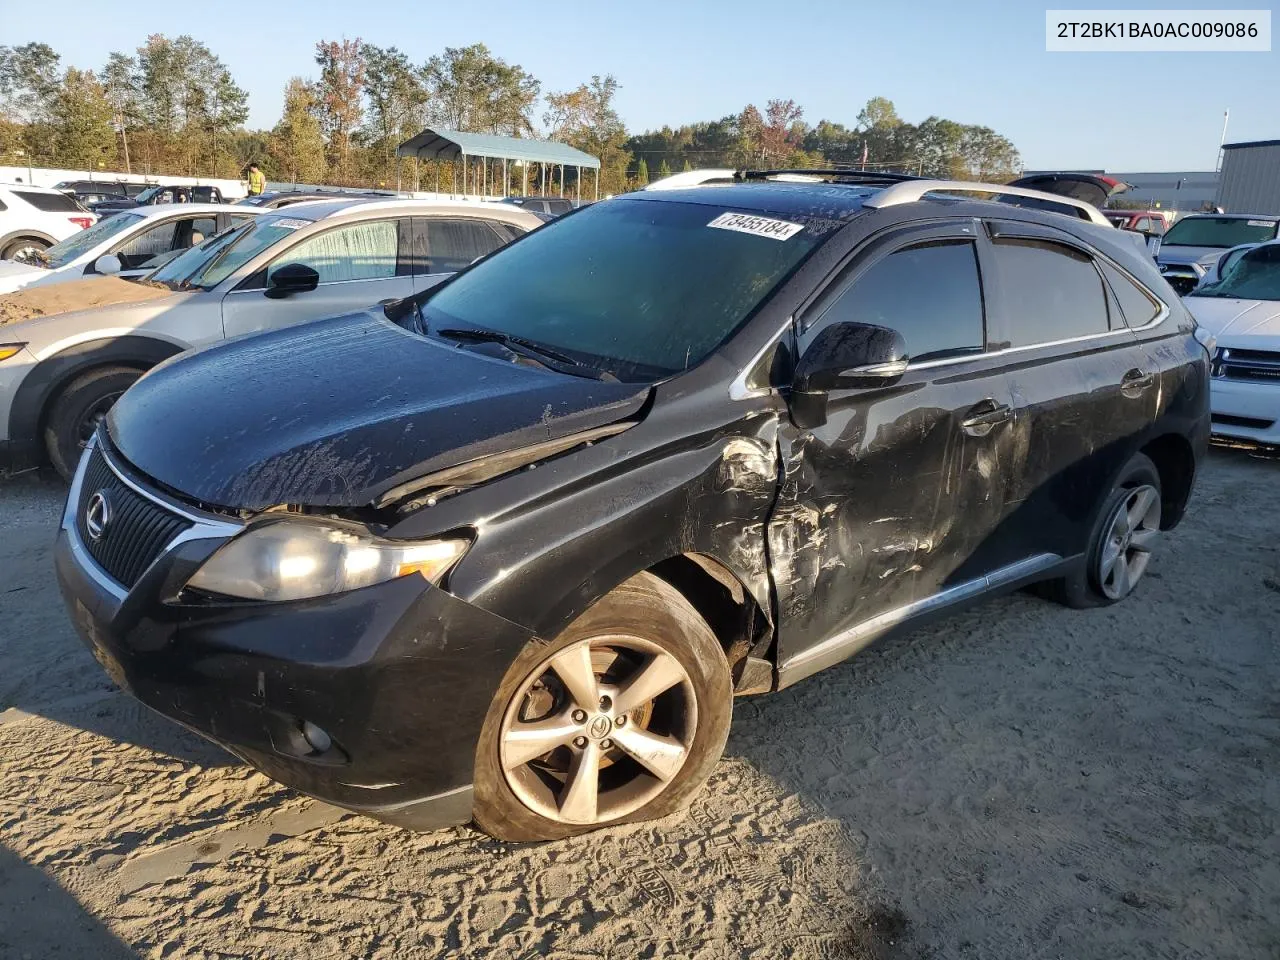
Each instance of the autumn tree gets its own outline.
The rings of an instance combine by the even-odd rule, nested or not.
[[[613,104],[619,86],[613,75],[594,75],[590,82],[565,93],[549,93],[546,98],[548,108],[542,120],[548,126],[550,139],[566,143],[598,158],[601,163],[601,190],[606,193],[615,193],[626,189],[626,172],[633,157],[626,147],[627,135],[625,127]]]
[[[366,67],[362,41],[357,40],[323,41],[316,44],[315,62],[320,67],[321,75],[314,91],[321,128],[326,138],[329,168],[342,183],[350,182],[352,136],[363,117]]]
[[[368,103],[367,120],[363,141],[379,155],[380,177],[387,182],[393,181],[398,168],[395,152],[399,143],[417,133],[425,125],[425,109],[429,96],[422,72],[411,63],[406,55],[393,46],[385,49],[365,44],[365,92]]]
[[[792,100],[773,99],[767,102],[764,120],[759,130],[760,161],[767,167],[785,166],[789,158],[801,148],[804,128],[796,129],[803,116],[803,109]]]

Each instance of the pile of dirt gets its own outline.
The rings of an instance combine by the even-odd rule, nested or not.
[[[0,327],[38,317],[103,306],[144,301],[166,296],[172,292],[169,288],[159,284],[129,281],[113,276],[102,276],[32,287],[0,297]]]

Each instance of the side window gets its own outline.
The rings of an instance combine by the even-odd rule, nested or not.
[[[484,223],[472,220],[460,220],[440,218],[426,219],[427,251],[427,263],[426,272],[430,274],[455,272],[464,268],[477,258],[488,254],[502,245],[500,237]]]
[[[392,278],[396,275],[398,243],[398,229],[396,220],[382,220],[339,227],[306,239],[279,255],[268,269],[269,275],[283,265],[301,263],[316,269],[321,283]]]
[[[180,238],[184,247],[195,246],[217,233],[217,222],[215,217],[201,217],[190,220],[190,236]]]
[[[1144,290],[1119,271],[1103,261],[1100,265],[1118,302],[1125,321],[1131,327],[1140,327],[1150,322],[1159,313],[1160,307]]]
[[[1163,218],[1156,217],[1151,219],[1151,231],[1154,235],[1161,236],[1165,233],[1165,222]]]
[[[842,321],[879,325],[899,331],[905,339],[909,357],[915,362],[979,352],[984,348],[984,312],[976,251],[973,242],[956,240],[927,243],[896,251],[873,265],[823,310],[815,325],[819,327]]]
[[[1012,327],[1008,332],[1011,347],[1018,347],[1108,332],[1109,314],[1101,276],[1090,257],[1070,247],[1049,241],[1004,237],[992,242],[999,283],[1010,314]]]
[[[1140,232],[1146,232],[1151,230],[1151,220],[1147,217],[1142,217],[1137,220],[1134,229]]]
[[[173,250],[177,221],[169,221],[152,227],[133,237],[114,251],[124,267],[129,268],[137,267],[152,257]]]

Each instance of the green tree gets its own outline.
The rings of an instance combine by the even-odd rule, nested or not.
[[[423,77],[431,96],[429,116],[432,122],[447,129],[517,136],[532,133],[531,113],[539,95],[540,83],[520,67],[493,56],[484,44],[476,44],[463,48],[446,48],[443,54],[431,57],[423,69]]]
[[[663,159],[658,170],[658,176],[659,180],[663,179],[672,175],[672,171],[671,168],[665,159]]]
[[[282,118],[272,132],[270,142],[271,170],[277,178],[293,183],[319,184],[325,182],[327,171],[325,145],[314,88],[301,78],[295,77],[286,85]]]
[[[647,185],[650,181],[649,169],[646,160],[642,157],[639,161],[637,169],[636,180],[637,184],[641,186]]]
[[[120,150],[126,172],[131,172],[131,158],[128,138],[130,129],[137,126],[140,121],[139,95],[137,83],[137,63],[135,59],[119,52],[112,52],[99,75],[99,80],[112,107],[114,125],[120,136]]]
[[[693,168],[690,162],[687,158],[683,161],[682,172],[691,172]]]
[[[53,104],[53,151],[55,161],[64,167],[94,170],[115,160],[115,135],[112,123],[112,107],[101,85],[91,72],[68,68]]]
[[[428,92],[421,72],[413,66],[406,55],[393,46],[385,49],[365,44],[365,93],[368,101],[367,122],[363,139],[380,157],[378,173],[381,179],[389,182],[395,179],[399,169],[395,151],[399,143],[417,133],[425,124],[425,109],[428,99]]]
[[[0,46],[0,102],[7,117],[17,123],[28,124],[48,121],[61,87],[60,58],[49,45],[41,43],[29,43],[18,47]]]

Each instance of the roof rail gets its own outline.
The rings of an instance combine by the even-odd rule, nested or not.
[[[876,185],[918,179],[910,175],[869,171],[821,168],[774,169],[768,170],[739,170],[724,168],[709,168],[678,173],[646,185],[645,190],[680,189],[718,181],[776,180],[795,182],[820,182],[828,180]]]
[[[819,180],[835,179],[861,183],[894,183],[920,179],[913,175],[887,172],[832,168],[796,168],[792,169],[748,170],[738,171],[735,175],[737,179],[752,180],[788,176],[804,177]]]
[[[647,191],[677,189],[695,186],[711,181],[724,180],[732,180],[737,172],[733,169],[711,168],[688,171],[674,174],[649,184],[642,189]]]
[[[1076,216],[1101,226],[1112,226],[1096,207],[1083,201],[1057,194],[1006,185],[961,181],[916,179],[897,183],[864,200],[862,206],[877,209],[919,201],[933,193],[965,193],[976,192],[1007,196],[1031,198],[1076,211]]]

